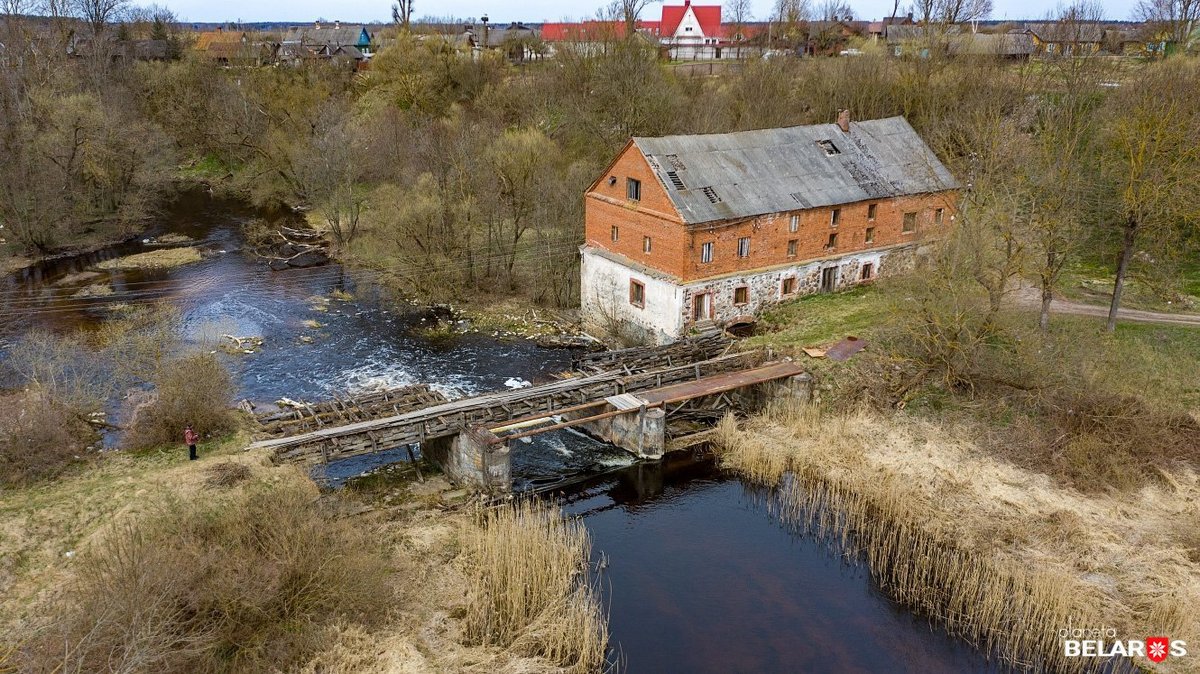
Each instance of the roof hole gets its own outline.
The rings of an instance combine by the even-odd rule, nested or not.
[[[668,178],[676,190],[684,190],[685,186],[683,182],[676,172],[677,171],[667,171],[666,174]]]
[[[714,187],[708,186],[710,187],[703,187],[702,191],[711,203],[715,204],[721,202],[721,198],[715,191]]]
[[[679,171],[686,170],[686,167],[676,154],[670,154],[665,156],[667,160],[674,170]]]
[[[832,156],[840,154],[840,150],[836,147],[832,141],[828,140],[820,140],[816,142],[820,148],[824,151],[827,156]]]

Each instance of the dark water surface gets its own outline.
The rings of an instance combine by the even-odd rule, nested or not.
[[[567,512],[583,516],[593,542],[595,559],[607,565],[598,575],[609,604],[611,637],[629,674],[771,672],[1003,672],[977,651],[894,604],[879,592],[863,565],[848,565],[828,545],[785,528],[768,512],[766,494],[722,475],[710,460],[694,460],[689,456],[676,456],[660,465],[637,465],[596,481],[568,498]]]

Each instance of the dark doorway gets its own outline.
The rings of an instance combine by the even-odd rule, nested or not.
[[[711,316],[711,304],[710,300],[711,296],[709,293],[700,293],[692,296],[692,308],[693,320],[697,322],[708,320]]]
[[[822,270],[821,276],[820,291],[823,292],[833,292],[837,284],[838,272],[838,267],[830,267]]]

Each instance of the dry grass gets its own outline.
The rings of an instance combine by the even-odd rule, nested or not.
[[[0,491],[0,671],[33,671],[29,651],[45,635],[64,635],[68,623],[50,619],[70,615],[62,609],[78,601],[83,565],[93,552],[108,550],[115,532],[163,519],[163,503],[189,504],[188,518],[174,530],[182,537],[137,554],[168,558],[178,546],[189,556],[197,552],[195,527],[219,526],[208,515],[222,503],[242,503],[250,492],[296,492],[316,497],[311,481],[291,466],[274,466],[262,452],[243,452],[245,437],[207,444],[199,462],[188,462],[185,452],[113,453],[79,470],[71,470],[54,480]],[[553,646],[554,620],[581,616],[594,626],[596,617],[549,608],[543,614],[550,625],[533,624],[509,648],[472,643],[466,628],[477,567],[464,554],[468,539],[481,534],[483,524],[472,514],[409,505],[425,503],[435,479],[395,487],[403,507],[389,507],[373,500],[371,512],[340,517],[361,507],[343,511],[332,525],[355,529],[355,538],[328,555],[301,530],[298,542],[306,542],[311,561],[336,562],[341,555],[363,550],[381,551],[389,569],[384,586],[372,593],[387,603],[387,614],[379,622],[326,613],[326,618],[303,623],[267,645],[246,638],[246,650],[226,651],[223,671],[271,671],[266,659],[292,660],[274,670],[315,674],[383,674],[439,672],[549,674],[590,669],[548,660],[574,648]],[[186,569],[167,581],[175,566],[145,576],[145,583],[188,597],[187,583],[195,583],[197,593],[218,582],[234,588],[277,565],[228,556],[222,547],[210,546],[202,562],[209,578]],[[242,473],[225,465],[244,465],[251,478],[215,491],[208,483],[213,471]],[[358,496],[343,492],[305,505],[322,513]],[[254,581],[256,599],[272,595],[271,577]],[[151,634],[144,622],[126,621],[131,633]],[[5,652],[6,645],[22,646],[21,662]],[[551,543],[554,537],[524,535],[521,541]],[[570,577],[582,582],[582,569],[561,567]],[[143,671],[171,671],[173,664],[143,667]],[[191,651],[171,658],[201,657]],[[590,632],[594,639],[604,639],[603,630]],[[298,624],[279,620],[281,630]],[[189,671],[213,671],[219,667],[198,667]]]
[[[1137,492],[1134,498],[1114,493],[1086,495],[1060,485],[1044,475],[995,459],[974,445],[974,428],[958,428],[865,411],[823,415],[814,408],[779,408],[739,429],[731,420],[721,424],[719,445],[724,464],[758,482],[777,487],[774,504],[781,519],[818,533],[867,562],[873,576],[890,595],[988,650],[1020,663],[1042,663],[1059,670],[1078,669],[1084,661],[1062,659],[1056,631],[1066,625],[1115,626],[1122,639],[1161,633],[1191,641],[1200,640],[1200,619],[1191,608],[1200,605],[1200,565],[1190,555],[1185,532],[1199,519],[1200,479],[1186,466]],[[1169,660],[1164,670],[1185,671],[1192,659]]]
[[[250,479],[253,471],[245,464],[229,461],[225,461],[211,466],[207,469],[208,477],[205,484],[211,487],[231,487]]]
[[[479,525],[464,532],[465,559],[472,588],[465,621],[466,637],[473,643],[508,648],[520,654],[545,658],[571,672],[594,672],[603,669],[607,640],[607,626],[597,594],[588,582],[590,540],[581,523],[564,520],[558,509],[528,501],[486,512]]]
[[[25,668],[30,671],[154,671],[163,672],[288,670],[322,647],[324,627],[340,620],[369,625],[381,621],[388,607],[387,564],[383,549],[372,541],[368,531],[322,512],[314,485],[295,480],[278,483],[259,483],[220,498],[164,501],[154,506],[147,517],[124,521],[79,556],[75,577],[56,606],[56,621],[26,651]]]
[[[201,261],[203,257],[198,249],[194,247],[181,247],[155,250],[121,257],[101,262],[95,266],[104,270],[127,269],[167,269],[181,266]]]

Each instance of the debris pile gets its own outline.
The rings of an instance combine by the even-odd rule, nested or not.
[[[275,233],[267,250],[258,252],[272,270],[281,270],[289,268],[300,268],[316,266],[328,263],[330,259],[329,249],[331,244],[323,231],[308,229],[298,229],[282,226]]]

